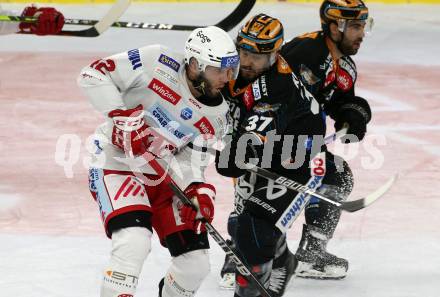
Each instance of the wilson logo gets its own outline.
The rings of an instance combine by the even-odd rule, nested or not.
[[[148,88],[152,90],[162,98],[167,101],[174,105],[178,103],[181,98],[181,96],[172,90],[167,86],[160,81],[156,79],[153,79],[148,86]]]

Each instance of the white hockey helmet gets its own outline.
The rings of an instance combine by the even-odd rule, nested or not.
[[[228,34],[223,30],[215,26],[208,26],[210,27],[198,28],[192,31],[185,44],[185,62],[189,63],[190,59],[194,57],[197,61],[199,66],[199,71],[204,71],[208,65],[222,69],[233,69],[233,79],[237,78],[239,70],[239,56],[234,42]]]

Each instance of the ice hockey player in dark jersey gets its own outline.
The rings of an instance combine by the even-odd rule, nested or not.
[[[231,81],[228,88],[224,90],[224,95],[230,105],[233,130],[231,144],[221,153],[217,155],[216,164],[218,172],[223,175],[237,178],[235,184],[235,208],[228,221],[228,231],[237,250],[267,286],[272,296],[282,296],[286,286],[295,269],[296,263],[286,244],[285,233],[299,214],[299,209],[294,216],[287,214],[293,205],[304,205],[309,198],[241,169],[236,160],[258,158],[258,165],[303,183],[316,190],[320,185],[324,175],[312,175],[309,166],[311,159],[319,157],[320,144],[325,128],[318,102],[310,94],[278,53],[283,41],[283,26],[278,20],[264,14],[260,14],[250,19],[238,33],[236,44],[240,55],[240,73],[236,81]],[[249,283],[243,276],[237,273],[235,279],[235,296],[244,297],[261,295],[253,283]],[[321,136],[312,148],[307,150],[304,144],[313,135]],[[222,271],[223,277],[233,273],[234,267],[227,264]],[[253,144],[246,146],[247,140]]]
[[[368,102],[364,99],[356,95],[354,90],[357,77],[356,65],[350,56],[355,55],[358,51],[365,36],[371,29],[373,19],[369,18],[368,7],[360,0],[325,0],[320,7],[320,14],[322,30],[297,37],[287,43],[282,47],[281,54],[286,60],[294,72],[322,106],[325,112],[335,121],[334,125],[336,130],[340,130],[346,122],[349,126],[348,132],[350,139],[342,139],[346,143],[363,140],[367,129],[367,125],[371,118],[371,112]],[[312,198],[305,211],[306,223],[303,227],[302,238],[296,254],[298,265],[295,275],[302,277],[325,279],[337,279],[345,277],[348,269],[348,261],[327,252],[326,247],[328,242],[332,237],[340,218],[341,212],[335,207]],[[345,200],[351,192],[353,185],[352,174],[348,165],[342,158],[331,154],[327,154],[327,166],[344,170],[331,173],[328,167],[326,179],[323,183],[327,185],[326,190],[338,195],[341,200]],[[336,164],[332,166],[332,159]]]

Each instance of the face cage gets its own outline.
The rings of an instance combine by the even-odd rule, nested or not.
[[[372,17],[368,17],[367,19],[363,21],[365,24],[364,30],[365,36],[369,36],[372,34],[372,30],[374,25],[374,20]],[[343,19],[339,19],[337,22],[338,26],[338,30],[342,33],[344,33],[350,20]]]

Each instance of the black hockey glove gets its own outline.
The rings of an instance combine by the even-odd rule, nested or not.
[[[346,110],[345,112],[340,115],[334,125],[337,132],[344,127],[344,124],[348,124],[347,136],[341,138],[341,143],[348,143],[361,141],[364,137],[366,133],[367,128],[366,127],[366,121],[362,115],[355,111],[350,110]]]
[[[334,117],[335,121],[335,128],[337,131],[344,127],[344,124],[348,124],[347,137],[343,137],[340,142],[344,143],[357,142],[362,140],[366,134],[367,128],[367,124],[371,118],[371,110],[368,102],[364,98],[357,96],[353,96],[353,97],[346,99],[344,104],[337,110],[337,115],[338,116]]]

